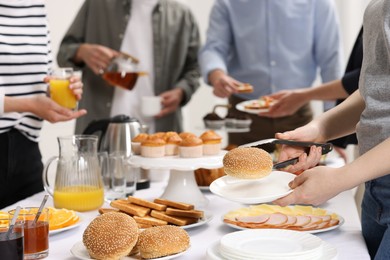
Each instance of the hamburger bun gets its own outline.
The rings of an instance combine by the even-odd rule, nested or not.
[[[233,177],[244,179],[255,179],[262,178],[269,175],[271,173],[273,166],[273,161],[271,155],[263,149],[255,148],[246,148],[238,147],[226,153],[223,159],[223,164],[225,173]]]
[[[91,257],[95,259],[103,259],[107,260],[120,259],[121,257],[126,256],[130,253],[137,242],[138,238],[138,229],[137,224],[133,218],[126,214],[117,212],[109,212],[95,218],[86,228],[83,234],[83,243]]]
[[[188,249],[190,245],[190,240],[189,236],[185,230],[179,227],[170,225],[164,226],[158,226],[149,228],[141,232],[139,236],[138,245],[141,257],[147,259],[149,259],[167,256],[179,253],[184,251]]]

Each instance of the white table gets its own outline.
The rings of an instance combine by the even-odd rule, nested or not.
[[[345,219],[345,223],[339,228],[331,231],[315,234],[337,248],[339,255],[338,259],[342,260],[347,259],[370,259],[361,233],[360,222],[354,200],[351,191],[347,191],[340,194],[322,206],[326,209],[340,215]],[[206,259],[206,251],[210,244],[218,240],[224,235],[237,230],[223,224],[221,218],[226,212],[245,206],[238,203],[232,202],[219,197],[209,192],[205,192],[205,195],[210,201],[206,209],[207,213],[213,214],[213,219],[207,224],[187,230],[191,238],[191,247],[186,253],[177,259],[186,259],[191,260]],[[82,240],[82,235],[84,230],[91,220],[98,215],[97,211],[93,211],[81,214],[83,221],[79,227],[50,236],[49,245],[49,256],[47,259],[59,260],[57,259],[75,259],[70,252],[70,248],[77,242]],[[136,192],[135,196],[151,200],[161,195],[164,191],[166,182],[152,183],[151,189],[141,190]],[[17,205],[24,206],[35,206],[39,205],[43,197],[44,191],[6,208],[7,209],[13,208]],[[47,201],[47,205],[53,206],[51,198]]]

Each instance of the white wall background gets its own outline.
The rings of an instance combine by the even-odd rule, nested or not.
[[[338,10],[341,24],[341,28],[343,36],[343,42],[345,57],[348,57],[358,32],[362,23],[363,12],[369,0],[334,0]],[[58,46],[63,36],[84,0],[52,0],[47,2],[47,6],[51,30],[53,53],[53,57],[56,57]],[[214,97],[212,93],[211,88],[202,84],[201,88],[196,92],[191,101],[184,109],[184,118],[185,116],[184,126],[186,130],[196,132],[200,131],[199,128],[202,124],[202,117],[206,114],[210,112],[215,104],[226,103],[225,100]],[[74,121],[54,124],[45,123],[40,144],[44,163],[50,157],[58,154],[58,149],[56,137],[63,135],[69,135],[73,133]],[[213,0],[179,0],[189,5],[198,21],[203,41],[204,41],[208,23],[208,19]],[[314,107],[319,107],[317,103],[313,103]]]

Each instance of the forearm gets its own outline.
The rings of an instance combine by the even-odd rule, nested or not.
[[[356,126],[365,107],[365,103],[360,95],[359,91],[356,91],[341,104],[324,113],[314,120],[314,121],[318,123],[323,135],[326,140],[330,140],[338,138],[355,132]]]
[[[340,180],[344,185],[343,189],[349,189],[367,181],[384,176],[390,173],[390,160],[383,159],[390,149],[390,138],[387,139],[356,159],[352,162],[340,168],[340,174],[341,172]]]
[[[305,89],[306,94],[306,98],[308,101],[313,100],[332,100],[346,98],[348,97],[348,94],[343,87],[341,80],[333,80],[335,81],[328,82],[316,87],[310,88]]]
[[[4,111],[5,113],[16,112],[20,113],[23,112],[30,112],[30,104],[29,99],[23,98],[18,98],[4,96]]]

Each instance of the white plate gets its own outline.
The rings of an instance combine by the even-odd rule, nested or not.
[[[62,228],[53,230],[49,230],[49,235],[54,235],[67,230],[73,229],[81,225],[82,221],[83,221],[82,217],[78,214],[76,213],[79,217],[79,221],[76,223],[72,225]]]
[[[224,252],[245,256],[283,257],[292,256],[290,257],[303,256],[308,254],[315,255],[319,255],[322,248],[322,240],[318,237],[311,234],[298,232],[298,231],[275,229],[259,229],[255,230],[251,230],[237,231],[223,236],[220,241],[220,249]]]
[[[184,229],[188,229],[196,227],[201,226],[211,221],[213,217],[213,216],[209,214],[205,214],[205,217],[199,220],[198,222],[191,224],[183,226],[179,226]]]
[[[210,191],[215,194],[230,200],[233,201],[246,204],[254,204],[270,202],[287,195],[292,191],[287,184],[297,176],[288,172],[278,171],[272,171],[270,175],[261,179],[247,180],[236,179],[229,176],[224,176],[217,179],[210,184]]]
[[[333,260],[337,259],[337,254],[338,256],[337,250],[335,247],[328,243],[324,241],[323,242],[323,248],[321,257],[317,260]],[[221,242],[217,241],[213,243],[208,247],[206,254],[208,260],[228,260],[222,256],[219,251],[220,243]]]
[[[94,260],[90,256],[82,241],[80,241],[75,244],[72,247],[70,251],[74,257],[75,257],[82,260]],[[159,260],[166,260],[175,258],[180,256],[186,252],[186,251],[180,253],[163,257],[158,258],[154,258],[152,259]],[[121,260],[134,260],[134,259],[138,260],[142,259],[139,254],[134,256],[130,256],[122,257]]]
[[[268,112],[269,110],[269,108],[253,109],[251,109],[245,108],[245,106],[250,104],[250,103],[258,101],[259,100],[247,100],[249,101],[244,101],[237,104],[236,105],[236,109],[240,111],[252,114],[258,114],[264,112]]]
[[[339,223],[336,225],[329,227],[321,229],[312,230],[308,230],[300,231],[299,232],[315,234],[315,233],[319,233],[328,231],[336,229],[343,225],[345,221],[344,218],[339,215],[337,215],[339,220]],[[224,218],[222,215],[222,222],[226,225],[238,230],[244,230],[251,229],[253,228],[248,228],[235,225],[231,223],[228,223],[224,222]],[[329,213],[327,214],[331,214],[333,213]],[[253,229],[255,229],[254,227]],[[283,229],[282,227],[281,229]]]

